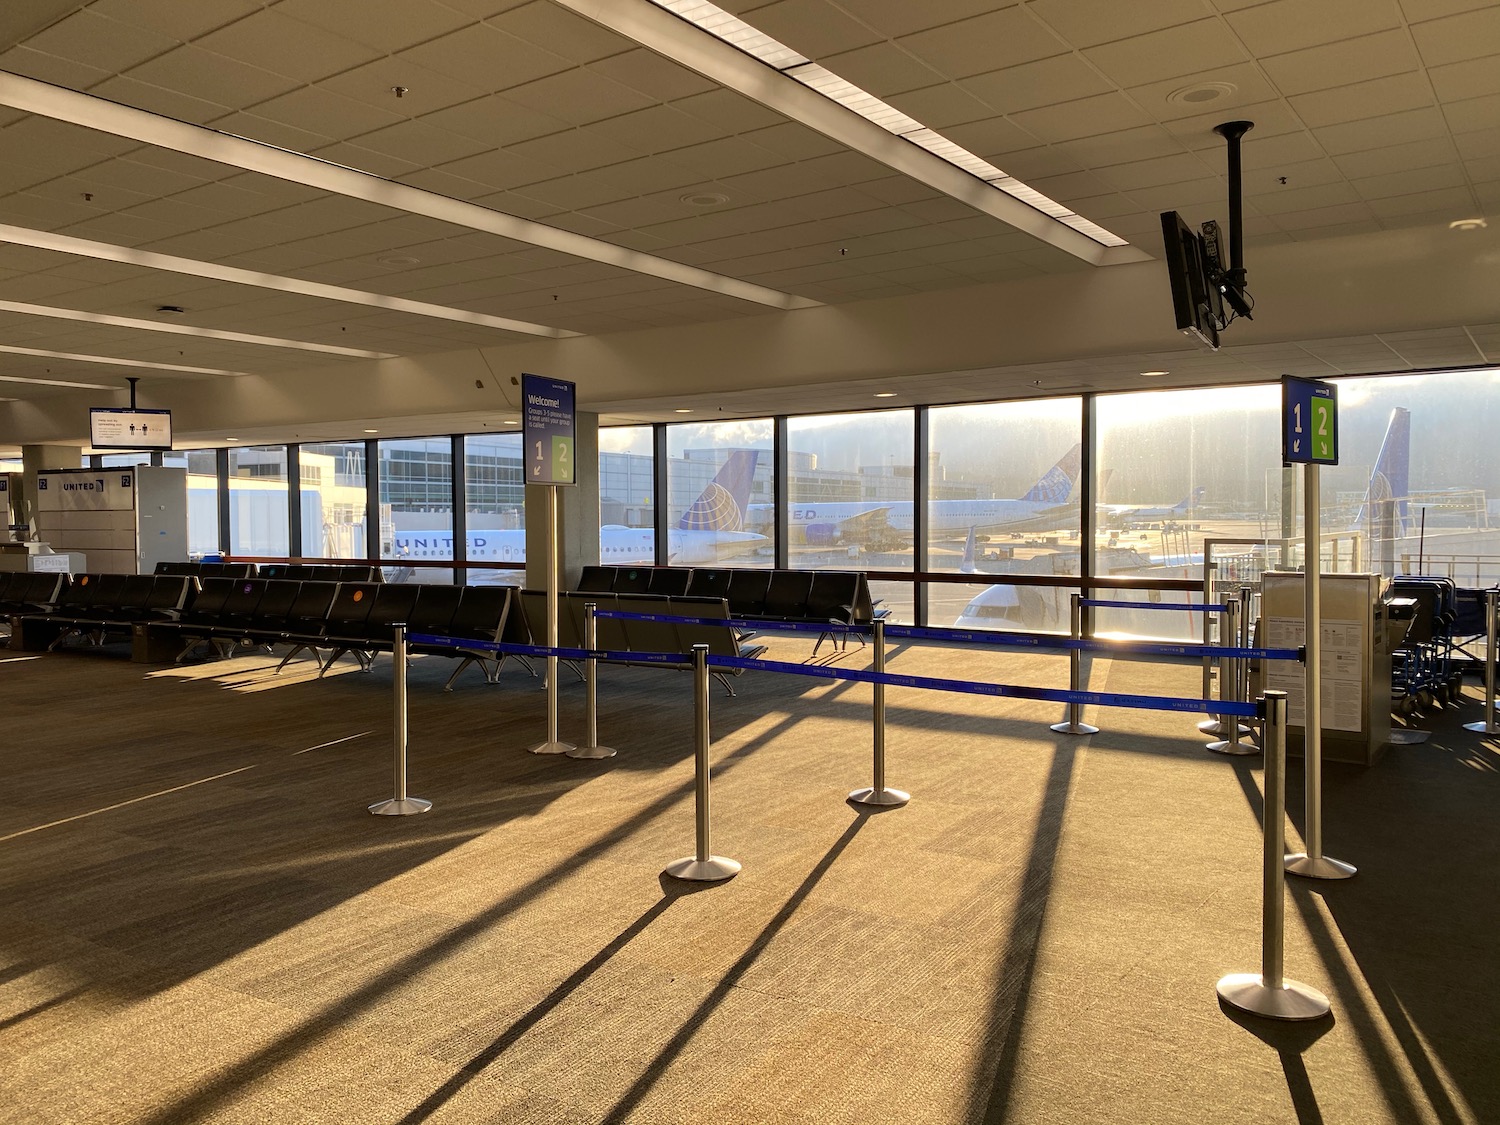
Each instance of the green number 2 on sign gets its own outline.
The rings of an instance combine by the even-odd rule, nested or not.
[[[1319,460],[1331,461],[1335,458],[1333,425],[1333,405],[1326,400],[1314,398],[1310,404],[1313,424],[1312,449],[1313,456]]]

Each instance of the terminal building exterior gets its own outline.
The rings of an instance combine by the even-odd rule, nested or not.
[[[736,452],[754,450],[731,568],[864,571],[892,623],[1066,633],[1069,596],[1095,579],[1138,579],[1154,603],[1215,575],[1236,585],[1301,564],[1301,478],[1282,463],[1281,377],[1328,380],[1339,393],[1340,458],[1322,473],[1322,569],[1390,576],[1419,569],[1480,589],[1500,576],[1500,5],[1490,0],[720,0],[221,0],[208,4],[27,0],[0,12],[0,453],[18,539],[31,534],[40,471],[152,464],[186,469],[191,557],[376,562],[389,582],[544,585],[546,490],[525,483],[521,377],[534,373],[577,385],[579,485],[559,490],[563,583],[598,561],[605,529],[651,529],[643,562],[671,563],[672,534]],[[1215,1099],[1210,1069],[1239,1064],[1221,1029],[1192,1082],[1159,1058],[1120,1057],[1078,1088],[1025,1051],[1025,1004],[999,984],[988,1015],[942,1010],[950,983],[928,974],[911,986],[921,1019],[859,1012],[861,1058],[911,1058],[945,1093],[922,1105],[906,1088],[889,1120],[1484,1120],[1500,1097],[1455,1045],[1472,1031],[1454,1017],[1402,1023],[1388,994],[1349,1019],[1339,1063],[1364,1068],[1331,1101],[1309,1100],[1301,1046],[1235,1071],[1243,1100]],[[867,1120],[819,1085],[838,1073],[867,1087],[880,1066],[825,1059],[787,1080],[813,1093],[760,1115],[715,1079],[693,1096],[675,1053],[639,1060],[624,1080],[585,1090],[569,1081],[527,1120]],[[1247,273],[1212,348],[1179,327],[1161,232],[1172,210],[1194,231],[1212,219]],[[112,1080],[97,1064],[52,1107],[39,1094],[61,1055],[28,1041],[28,1121],[104,1119],[88,1108]],[[173,448],[127,452],[90,446],[91,407],[169,409]],[[121,1120],[232,1120],[232,1080],[222,1075],[167,1106],[136,1087]],[[1050,952],[1021,905],[1007,922],[1031,989],[1067,954],[1096,955],[1082,926]],[[1037,1044],[1086,1053],[1089,1004],[1039,993]],[[1309,937],[1342,997],[1381,991],[1350,968],[1356,939],[1315,930],[1320,906],[1304,901]],[[751,963],[685,938],[675,953],[712,964],[700,980],[745,1004]],[[1098,632],[1196,638],[1203,619],[1100,609]],[[398,1098],[364,1120],[509,1120],[490,1110]],[[996,901],[1072,859],[1060,827],[1046,856],[990,876]],[[986,817],[968,792],[914,849],[931,858]],[[963,927],[939,905],[978,907],[950,887],[909,908],[924,926]],[[1043,776],[1025,813],[1043,837],[1067,803]],[[1250,121],[1238,177],[1215,125]],[[1119,1077],[1134,1066],[1180,1088],[1156,1099]],[[543,1005],[491,1038],[498,1055],[553,1008]],[[82,814],[84,794],[0,834]],[[17,931],[0,943],[14,967],[42,938]],[[589,955],[553,973],[560,1008]],[[668,1107],[646,1076],[669,1073],[684,1093]],[[1128,1035],[1113,996],[1095,1033]],[[1429,992],[1462,1007],[1462,983],[1439,976]],[[759,1009],[736,1026],[751,1041],[776,1019]],[[524,536],[524,554],[485,552],[509,532]],[[764,1084],[795,1051],[745,1072]],[[225,1066],[276,1066],[247,1047]],[[540,1098],[545,1066],[513,1084]],[[1231,232],[1230,193],[1243,193],[1242,231]],[[809,827],[790,804],[766,823]],[[783,934],[772,909],[756,949]],[[1470,764],[1493,776],[1493,741]],[[142,796],[127,785],[90,807]]]

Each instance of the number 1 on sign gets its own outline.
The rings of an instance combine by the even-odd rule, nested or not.
[[[1299,434],[1303,432],[1301,416],[1301,402],[1293,403],[1294,427],[1294,432]]]
[[[543,459],[542,441],[535,442],[536,458],[537,461],[542,461]]]

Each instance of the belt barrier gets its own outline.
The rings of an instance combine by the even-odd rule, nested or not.
[[[1222,612],[1225,606],[1218,604],[1188,603],[1174,604],[1095,599],[1081,599],[1080,604],[1085,607],[1188,611],[1193,612]]]
[[[1186,644],[1078,639],[1062,636],[976,631],[888,624],[884,626],[887,637],[981,644],[1002,647],[1093,651],[1119,654],[1185,656],[1223,656],[1254,660],[1303,660],[1303,649],[1243,648],[1225,645]],[[867,632],[872,625],[849,625],[842,623],[763,622],[752,619],[731,619],[632,613],[623,611],[597,611],[596,616],[602,619],[633,620],[694,625],[723,626],[745,629],[802,632],[842,631]],[[450,643],[453,638],[439,638]]]

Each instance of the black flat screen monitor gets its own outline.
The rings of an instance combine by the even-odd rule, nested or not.
[[[170,450],[172,446],[171,412],[166,410],[116,408],[90,408],[90,444],[95,450],[112,449],[137,451],[142,450]]]
[[[1219,347],[1218,327],[1223,321],[1221,294],[1210,278],[1207,258],[1201,236],[1188,227],[1176,211],[1161,213],[1165,256],[1172,295],[1177,328],[1213,350]]]

